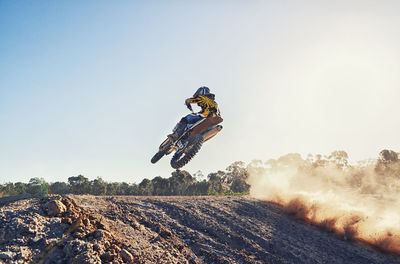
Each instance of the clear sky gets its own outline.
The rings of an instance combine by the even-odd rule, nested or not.
[[[157,176],[169,177],[173,170],[169,165],[170,155],[155,164],[149,163],[161,142],[183,115],[189,114],[183,103],[199,86],[208,85],[215,94],[224,118],[224,130],[205,145],[185,169],[192,173],[200,170],[206,174],[226,167],[234,161],[268,160],[287,153],[326,154],[338,149],[347,151],[353,160],[376,157],[382,148],[399,150],[400,47],[400,1],[231,1],[13,1],[1,0],[0,5],[0,183],[11,181],[27,181],[33,177],[42,177],[49,181],[66,181],[68,177],[82,174],[91,179],[99,176],[108,181],[136,182]]]

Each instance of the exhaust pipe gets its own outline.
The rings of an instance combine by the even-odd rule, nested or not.
[[[215,136],[218,132],[222,130],[223,127],[220,125],[218,125],[212,128],[208,131],[203,134],[203,142],[205,142]]]

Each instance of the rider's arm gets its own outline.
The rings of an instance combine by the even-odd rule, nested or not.
[[[199,102],[199,98],[195,98],[191,97],[193,98],[189,98],[185,100],[185,103],[186,105],[194,103],[198,103]]]
[[[190,110],[192,111],[192,108],[190,104],[194,103],[198,103],[199,102],[198,98],[192,98],[194,97],[190,98],[189,98],[185,100],[185,104],[189,109]]]

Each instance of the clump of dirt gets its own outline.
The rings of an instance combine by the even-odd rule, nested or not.
[[[195,264],[206,263],[366,263],[399,263],[400,259],[395,256],[344,240],[339,237],[292,218],[284,211],[275,205],[246,197],[104,197],[68,195],[64,196],[55,195],[45,199],[21,197],[13,199],[0,198],[0,263],[67,263],[191,263]],[[325,223],[329,227],[333,223]]]
[[[124,248],[120,241],[107,231],[108,223],[95,216],[88,214],[71,199],[67,197],[53,196],[47,200],[30,199],[18,201],[8,206],[1,207],[0,218],[0,252],[0,259],[6,262],[19,263],[31,262],[36,263],[98,263],[114,261],[118,263],[134,263],[134,259],[131,253]]]
[[[103,220],[97,215],[90,214],[78,206],[71,198],[58,196],[54,196],[42,204],[42,208],[49,217],[60,217],[61,223],[65,224],[68,228],[64,230],[63,236],[47,245],[42,253],[34,258],[34,262],[47,262],[51,263],[60,260],[75,263],[100,263],[105,262],[128,263],[134,263],[134,259],[132,255],[113,234],[108,231],[109,223]]]
[[[130,226],[139,231],[134,239],[137,244],[147,244],[148,248],[142,248],[140,252],[131,249],[124,240],[125,236],[121,231],[112,227],[115,223],[113,217],[107,218],[97,213],[78,206],[73,198],[56,195],[46,199],[23,199],[1,207],[0,216],[0,263],[114,263],[148,263],[152,259],[159,263],[177,263],[188,262],[187,258],[196,260],[194,254],[183,245],[178,243],[171,244],[180,250],[169,250],[167,246],[161,246],[163,239],[168,239],[173,236],[171,231],[159,224],[148,227],[159,234],[148,234],[144,232],[147,228],[138,223],[135,217],[130,218]],[[151,245],[156,241],[160,241],[159,245]],[[148,244],[149,238],[153,242]],[[159,253],[153,251],[159,249]]]

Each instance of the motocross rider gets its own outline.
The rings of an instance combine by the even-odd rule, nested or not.
[[[215,101],[215,95],[211,93],[208,87],[203,86],[198,88],[192,97],[185,100],[185,104],[189,109],[189,110],[193,111],[191,105],[192,103],[196,103],[197,105],[201,107],[201,111],[198,113],[193,113],[189,114],[181,119],[174,129],[172,134],[168,135],[168,137],[175,141],[182,135],[185,130],[187,126],[195,123],[204,118],[220,115],[220,111],[219,110],[218,105]]]

